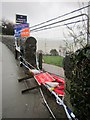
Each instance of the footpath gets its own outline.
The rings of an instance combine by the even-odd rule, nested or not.
[[[64,77],[64,69],[61,67],[59,67],[57,66],[44,63],[43,64],[42,66],[45,71],[49,71],[47,72],[53,73],[61,77]]]

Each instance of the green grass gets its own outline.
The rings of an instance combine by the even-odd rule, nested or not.
[[[61,56],[50,56],[47,55],[43,56],[44,63],[55,65],[60,67],[64,66],[62,65],[63,57]]]

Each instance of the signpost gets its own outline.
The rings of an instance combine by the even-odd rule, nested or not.
[[[17,60],[17,52],[21,53],[21,47],[22,49],[21,44],[21,40],[25,37],[29,37],[30,36],[29,23],[27,23],[27,16],[23,15],[16,14],[16,24],[14,25],[14,29],[15,43],[15,57]],[[21,59],[20,62],[21,64]],[[21,37],[22,37],[22,38],[21,39]]]

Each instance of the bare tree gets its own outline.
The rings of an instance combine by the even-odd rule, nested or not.
[[[87,21],[84,19],[86,18],[82,16],[82,18],[80,20],[83,22],[73,24],[72,26],[66,25],[66,27],[68,32],[67,37],[65,33],[64,34],[65,39],[64,42],[66,43],[66,47],[67,47],[69,51],[76,51],[76,50],[85,46],[87,41],[86,42],[87,32],[87,23],[86,25]],[[87,11],[84,10],[80,11],[80,14],[82,14],[86,12]],[[69,43],[69,42],[68,38],[72,40],[73,41]],[[84,3],[81,4],[84,5]],[[80,7],[80,2],[79,5]]]

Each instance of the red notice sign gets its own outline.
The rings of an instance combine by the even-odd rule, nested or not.
[[[49,73],[45,72],[46,73],[41,73],[34,76],[34,77],[38,83],[40,85],[47,82],[55,81],[55,80]]]
[[[21,31],[20,35],[21,37],[25,37],[28,36],[26,37],[30,36],[30,32],[29,28],[23,28]]]

